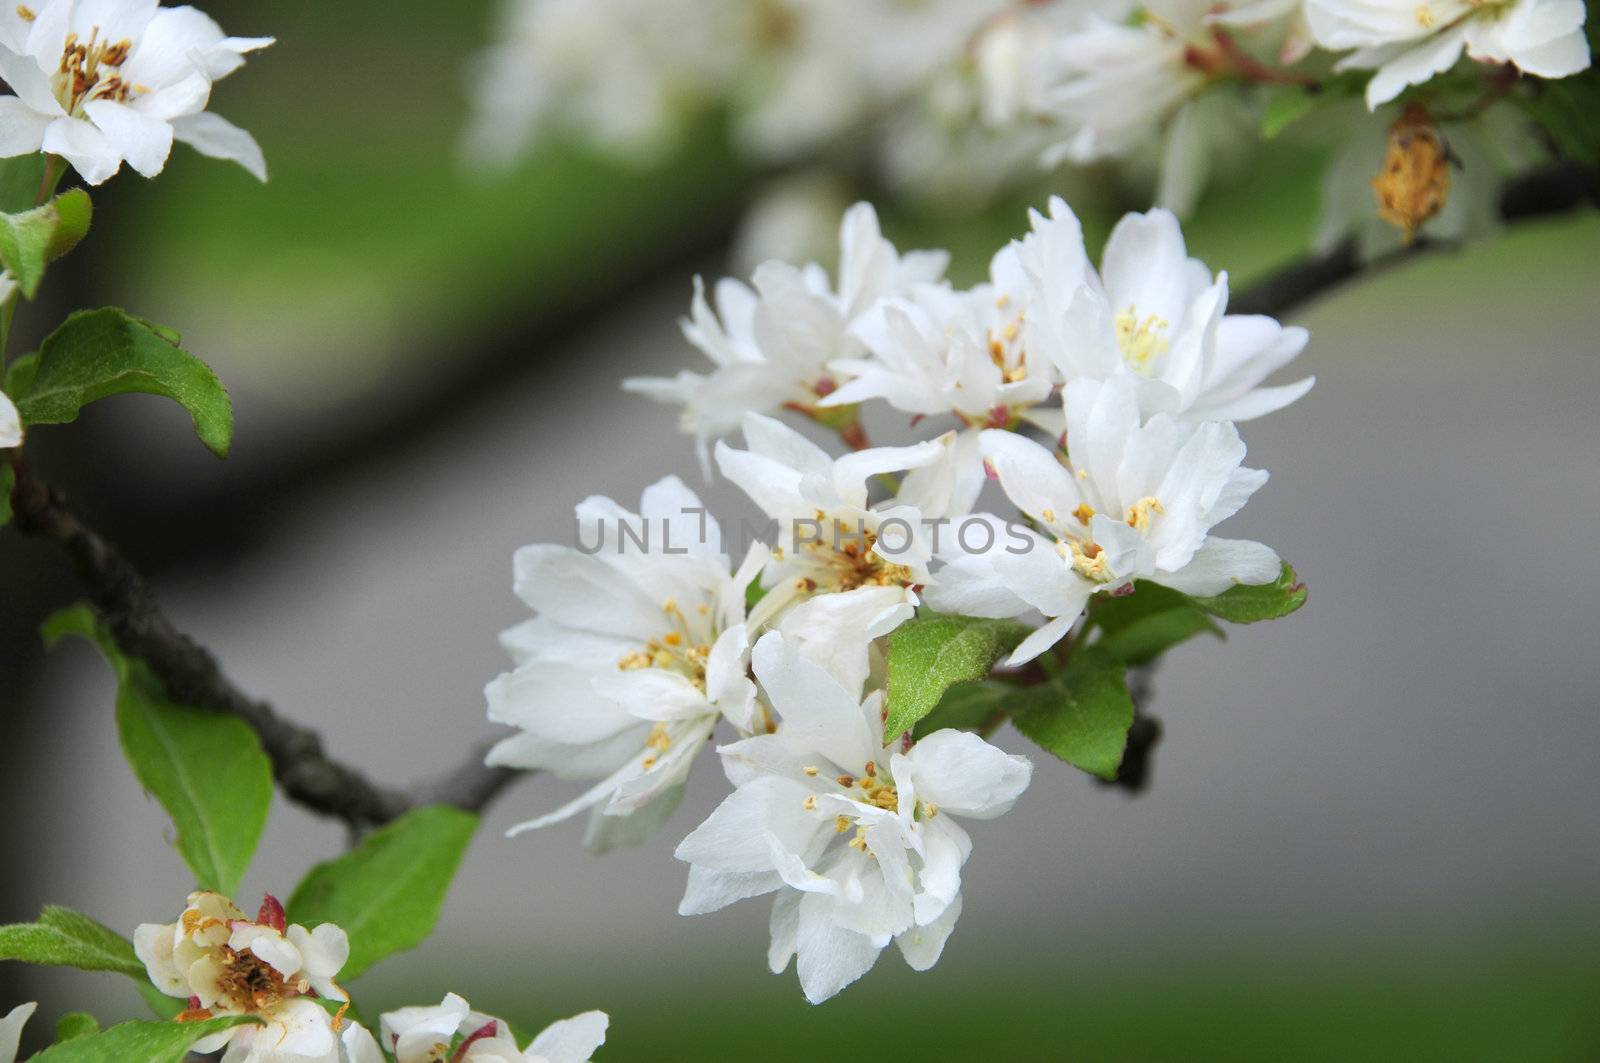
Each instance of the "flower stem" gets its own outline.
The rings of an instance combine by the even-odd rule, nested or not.
[[[59,155],[51,154],[46,156],[46,164],[35,202],[35,207],[42,206],[52,198],[66,170],[66,161]]]

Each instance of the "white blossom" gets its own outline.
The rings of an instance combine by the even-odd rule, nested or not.
[[[472,62],[469,75],[477,109],[467,145],[473,156],[504,165],[524,153],[536,137],[552,125],[572,127],[610,149],[629,155],[652,155],[669,143],[689,104],[720,94],[741,56],[737,34],[741,4],[734,0],[509,0],[504,5],[494,44]]]
[[[0,392],[0,449],[14,448],[21,445],[24,435],[19,412],[14,404],[4,392]]]
[[[1051,198],[1049,219],[1033,213],[1033,231],[1020,242],[1019,255],[1032,284],[1024,342],[1053,361],[1062,379],[1125,379],[1133,385],[1145,416],[1166,412],[1186,421],[1246,420],[1278,410],[1302,397],[1315,383],[1311,377],[1284,386],[1262,387],[1263,380],[1298,356],[1310,338],[1304,328],[1284,327],[1267,316],[1227,315],[1228,275],[1213,276],[1204,264],[1188,255],[1177,217],[1164,209],[1126,216],[1115,228],[1105,248],[1101,270],[1097,275],[1083,250],[1081,225],[1063,200]]]
[[[262,1021],[257,1025],[243,1025],[201,1040],[193,1049],[204,1054],[226,1048],[223,1063],[376,1063],[381,1057],[369,1033],[357,1025],[339,1022],[317,999],[348,1002],[348,996],[334,980],[350,955],[348,937],[337,925],[323,924],[312,930],[286,923],[281,905],[269,895],[254,922],[221,894],[202,891],[190,894],[186,908],[176,924],[142,924],[135,930],[134,947],[154,986],[164,994],[190,1001],[186,1017],[194,1021],[224,1015],[253,1015]]]
[[[250,134],[206,110],[213,84],[244,65],[244,54],[273,44],[272,38],[228,38],[212,19],[192,7],[160,8],[154,0],[45,0],[36,9],[23,3],[0,10],[0,76],[16,95],[0,97],[0,158],[43,152],[64,157],[90,185],[98,185],[117,173],[124,161],[143,176],[153,177],[163,170],[175,138],[205,155],[236,161],[264,181],[267,169],[260,149]]]
[[[1514,65],[1524,73],[1544,78],[1563,78],[1588,68],[1592,59],[1584,29],[1587,8],[1582,0],[1366,0],[1360,4],[1342,0],[1306,0],[1311,31],[1320,47],[1340,51],[1355,49],[1340,62],[1340,68],[1376,69],[1366,89],[1366,101],[1372,110],[1397,96],[1408,86],[1422,84],[1454,66],[1463,54],[1479,62]]]
[[[643,839],[674,809],[695,756],[722,718],[743,734],[766,728],[765,717],[747,673],[745,591],[765,560],[764,548],[754,545],[736,573],[722,551],[722,532],[691,490],[671,476],[645,490],[638,515],[605,498],[592,497],[577,507],[578,548],[548,544],[524,547],[515,555],[515,592],[537,615],[501,636],[517,667],[488,685],[489,718],[522,730],[493,748],[489,763],[550,771],[563,779],[598,778],[600,782],[566,806],[514,828],[513,833],[532,830],[594,808],[587,845],[599,849]]]
[[[716,365],[709,375],[685,371],[672,378],[634,378],[624,382],[624,389],[683,407],[682,429],[695,436],[704,465],[710,441],[738,429],[746,412],[769,413],[788,405],[809,411],[838,385],[827,366],[836,359],[860,356],[862,349],[849,328],[881,298],[941,278],[949,257],[943,252],[915,251],[902,255],[882,236],[876,214],[870,204],[860,203],[847,210],[840,228],[840,263],[837,277],[831,282],[824,268],[813,263],[799,268],[777,261],[766,262],[753,273],[753,288],[735,280],[723,280],[715,287],[715,312],[706,299],[704,285],[697,278],[691,316],[682,325],[685,336]]]
[[[917,588],[929,582],[928,562],[933,558],[930,520],[960,515],[952,510],[955,489],[952,452],[954,434],[908,447],[872,448],[835,459],[788,426],[753,413],[743,422],[747,451],[719,443],[715,455],[720,470],[778,524],[778,544],[761,580],[768,593],[751,613],[752,629],[774,621],[810,658],[833,672],[847,687],[858,691],[870,671],[870,643],[911,617],[919,601]],[[869,481],[881,474],[914,469],[895,497],[874,505],[869,502]]]
[[[16,1007],[0,1019],[0,1063],[15,1063],[23,1028],[37,1008],[37,1003],[27,1003]]]
[[[1041,530],[1012,529],[1014,535],[1028,540],[1025,549],[1008,537],[982,553],[965,555],[944,566],[927,595],[936,610],[987,616],[1022,616],[1037,611],[1049,620],[1015,650],[1010,663],[1022,664],[1048,649],[1067,633],[1094,593],[1118,591],[1140,578],[1191,594],[1210,597],[1238,584],[1268,584],[1281,573],[1278,555],[1261,543],[1212,537],[1210,529],[1238,511],[1267,480],[1266,472],[1242,468],[1246,448],[1231,423],[1184,424],[1163,413],[1142,424],[1134,387],[1126,379],[1080,380],[1066,385],[1067,459],[1017,434],[991,430],[982,437],[983,452],[1009,499]]]
[[[971,840],[955,818],[992,819],[1008,811],[1029,783],[1032,768],[1026,759],[1005,754],[974,734],[943,729],[911,745],[884,746],[881,691],[861,701],[774,632],[755,646],[755,673],[781,716],[779,730],[719,749],[736,791],[676,849],[678,858],[691,864],[682,914],[712,912],[738,900],[777,891],[772,910],[769,964],[779,974],[795,956],[806,999],[819,1004],[864,974],[892,938],[912,968],[924,971],[935,964],[961,911],[960,871],[971,851]]]
[[[609,1020],[604,1012],[592,1011],[552,1024],[534,1038],[526,1051],[519,1050],[509,1025],[502,1020],[473,1011],[465,1000],[452,992],[437,1007],[409,1007],[382,1014],[380,1028],[383,1042],[388,1045],[396,1063],[585,1063],[604,1042]]]

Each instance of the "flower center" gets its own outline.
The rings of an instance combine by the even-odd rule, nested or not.
[[[87,41],[82,41],[76,33],[69,33],[65,41],[58,71],[51,80],[56,98],[69,115],[80,117],[86,104],[98,100],[125,102],[150,90],[130,84],[121,77],[121,69],[133,47],[133,42],[125,38],[115,42],[100,39],[99,28],[94,27]],[[17,13],[26,21],[32,21],[32,11],[20,6]]]
[[[1167,333],[1171,323],[1155,314],[1139,319],[1135,306],[1129,306],[1115,316],[1114,325],[1117,341],[1126,364],[1137,373],[1146,377],[1154,370],[1154,361],[1170,349]]]
[[[820,569],[819,578],[804,579],[803,590],[812,591],[819,585],[840,592],[854,590],[865,586],[910,587],[916,584],[915,574],[909,567],[891,562],[874,550],[880,538],[877,533],[864,527],[860,521],[853,530],[842,521],[818,511],[816,515],[817,524],[831,526],[831,530],[820,530],[815,540],[807,539],[800,548],[810,553],[812,562]]]
[[[247,1013],[261,1012],[284,1000],[305,994],[309,989],[309,983],[302,979],[290,983],[272,966],[248,951],[236,951],[225,945],[221,950],[221,962],[223,969],[218,979],[219,1001],[227,1008]]]
[[[668,599],[663,605],[663,611],[669,622],[671,628],[660,637],[647,641],[643,649],[626,654],[617,665],[623,670],[654,668],[675,672],[686,677],[703,692],[706,687],[706,666],[711,650],[709,643],[697,640],[687,617],[674,599]],[[695,608],[700,616],[707,616],[710,610],[709,605],[703,603]]]

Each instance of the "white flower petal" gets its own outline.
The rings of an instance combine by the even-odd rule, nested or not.
[[[268,179],[267,167],[263,152],[251,134],[211,112],[173,117],[171,122],[176,139],[190,146],[204,156],[236,162],[259,180],[264,181]]]
[[[936,802],[941,813],[980,819],[993,819],[1009,811],[1031,780],[1032,765],[1026,758],[1007,754],[972,732],[943,729],[919,740],[905,757],[910,763],[920,800]]]
[[[595,1051],[605,1043],[609,1020],[605,1012],[589,1011],[574,1017],[554,1023],[537,1035],[526,1051],[530,1057],[554,1063],[585,1063]]]

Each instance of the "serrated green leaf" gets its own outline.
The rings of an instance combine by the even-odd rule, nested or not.
[[[11,503],[11,497],[15,484],[15,469],[8,463],[0,463],[0,529],[9,523],[13,515]]]
[[[52,645],[69,633],[93,640],[110,662],[118,678],[116,716],[122,747],[137,779],[168,811],[177,829],[177,847],[201,888],[233,896],[246,872],[265,824],[273,795],[271,766],[254,732],[238,718],[181,706],[168,698],[144,662],[125,655],[87,606],[79,605],[54,616],[43,627],[47,643]]]
[[[139,1021],[122,1023],[99,1033],[56,1044],[33,1058],[32,1063],[183,1063],[192,1045],[202,1039],[243,1024],[258,1022],[253,1016],[236,1015],[188,1023]]]
[[[935,708],[913,728],[913,737],[919,740],[936,731],[945,728],[978,731],[995,718],[995,714],[1004,710],[1005,704],[1015,691],[1015,687],[999,682],[969,682],[955,685],[948,689]]]
[[[1208,632],[1223,638],[1223,631],[1185,595],[1159,585],[1138,580],[1133,594],[1097,600],[1091,615],[1091,623],[1102,631],[1095,644],[1128,666],[1147,664],[1171,648],[1197,635]]]
[[[1274,583],[1257,586],[1236,586],[1215,597],[1189,599],[1197,606],[1212,615],[1232,623],[1245,624],[1284,617],[1296,611],[1306,603],[1308,592],[1306,586],[1299,582],[1292,567],[1284,562],[1279,578]]]
[[[1123,665],[1113,656],[1096,645],[1075,649],[1067,665],[1041,685],[1016,690],[1008,703],[1016,728],[1043,748],[1076,767],[1107,780],[1115,779],[1126,749],[1128,731],[1133,722],[1134,707],[1127,690]]]
[[[55,1039],[58,1044],[94,1035],[100,1032],[99,1021],[93,1016],[84,1012],[73,1012],[64,1015],[57,1021]]]
[[[0,926],[0,959],[42,965],[122,973],[139,980],[147,980],[146,968],[137,958],[131,944],[117,933],[89,918],[66,909],[52,906],[45,908],[36,923]]]
[[[88,232],[92,216],[92,203],[87,193],[81,189],[73,189],[38,207],[16,214],[0,213],[0,260],[16,280],[25,296],[31,300],[35,296],[49,264],[72,250]]]
[[[228,455],[233,429],[233,413],[228,395],[210,368],[173,342],[176,334],[112,308],[75,313],[43,343],[26,390],[11,393],[26,424],[59,424],[74,421],[86,404],[114,395],[132,393],[156,394],[173,399],[189,412],[199,439],[220,458]]]
[[[888,708],[883,741],[888,744],[930,713],[953,684],[984,679],[1000,658],[1011,651],[1031,632],[1029,628],[1016,622],[949,615],[927,615],[904,623],[889,636],[888,673]]]
[[[349,936],[352,951],[340,977],[351,980],[390,954],[416,947],[432,932],[451,883],[477,827],[479,817],[444,805],[418,809],[368,836],[353,851],[314,868],[298,886],[286,907],[291,921],[312,927],[327,921],[341,926]]]

